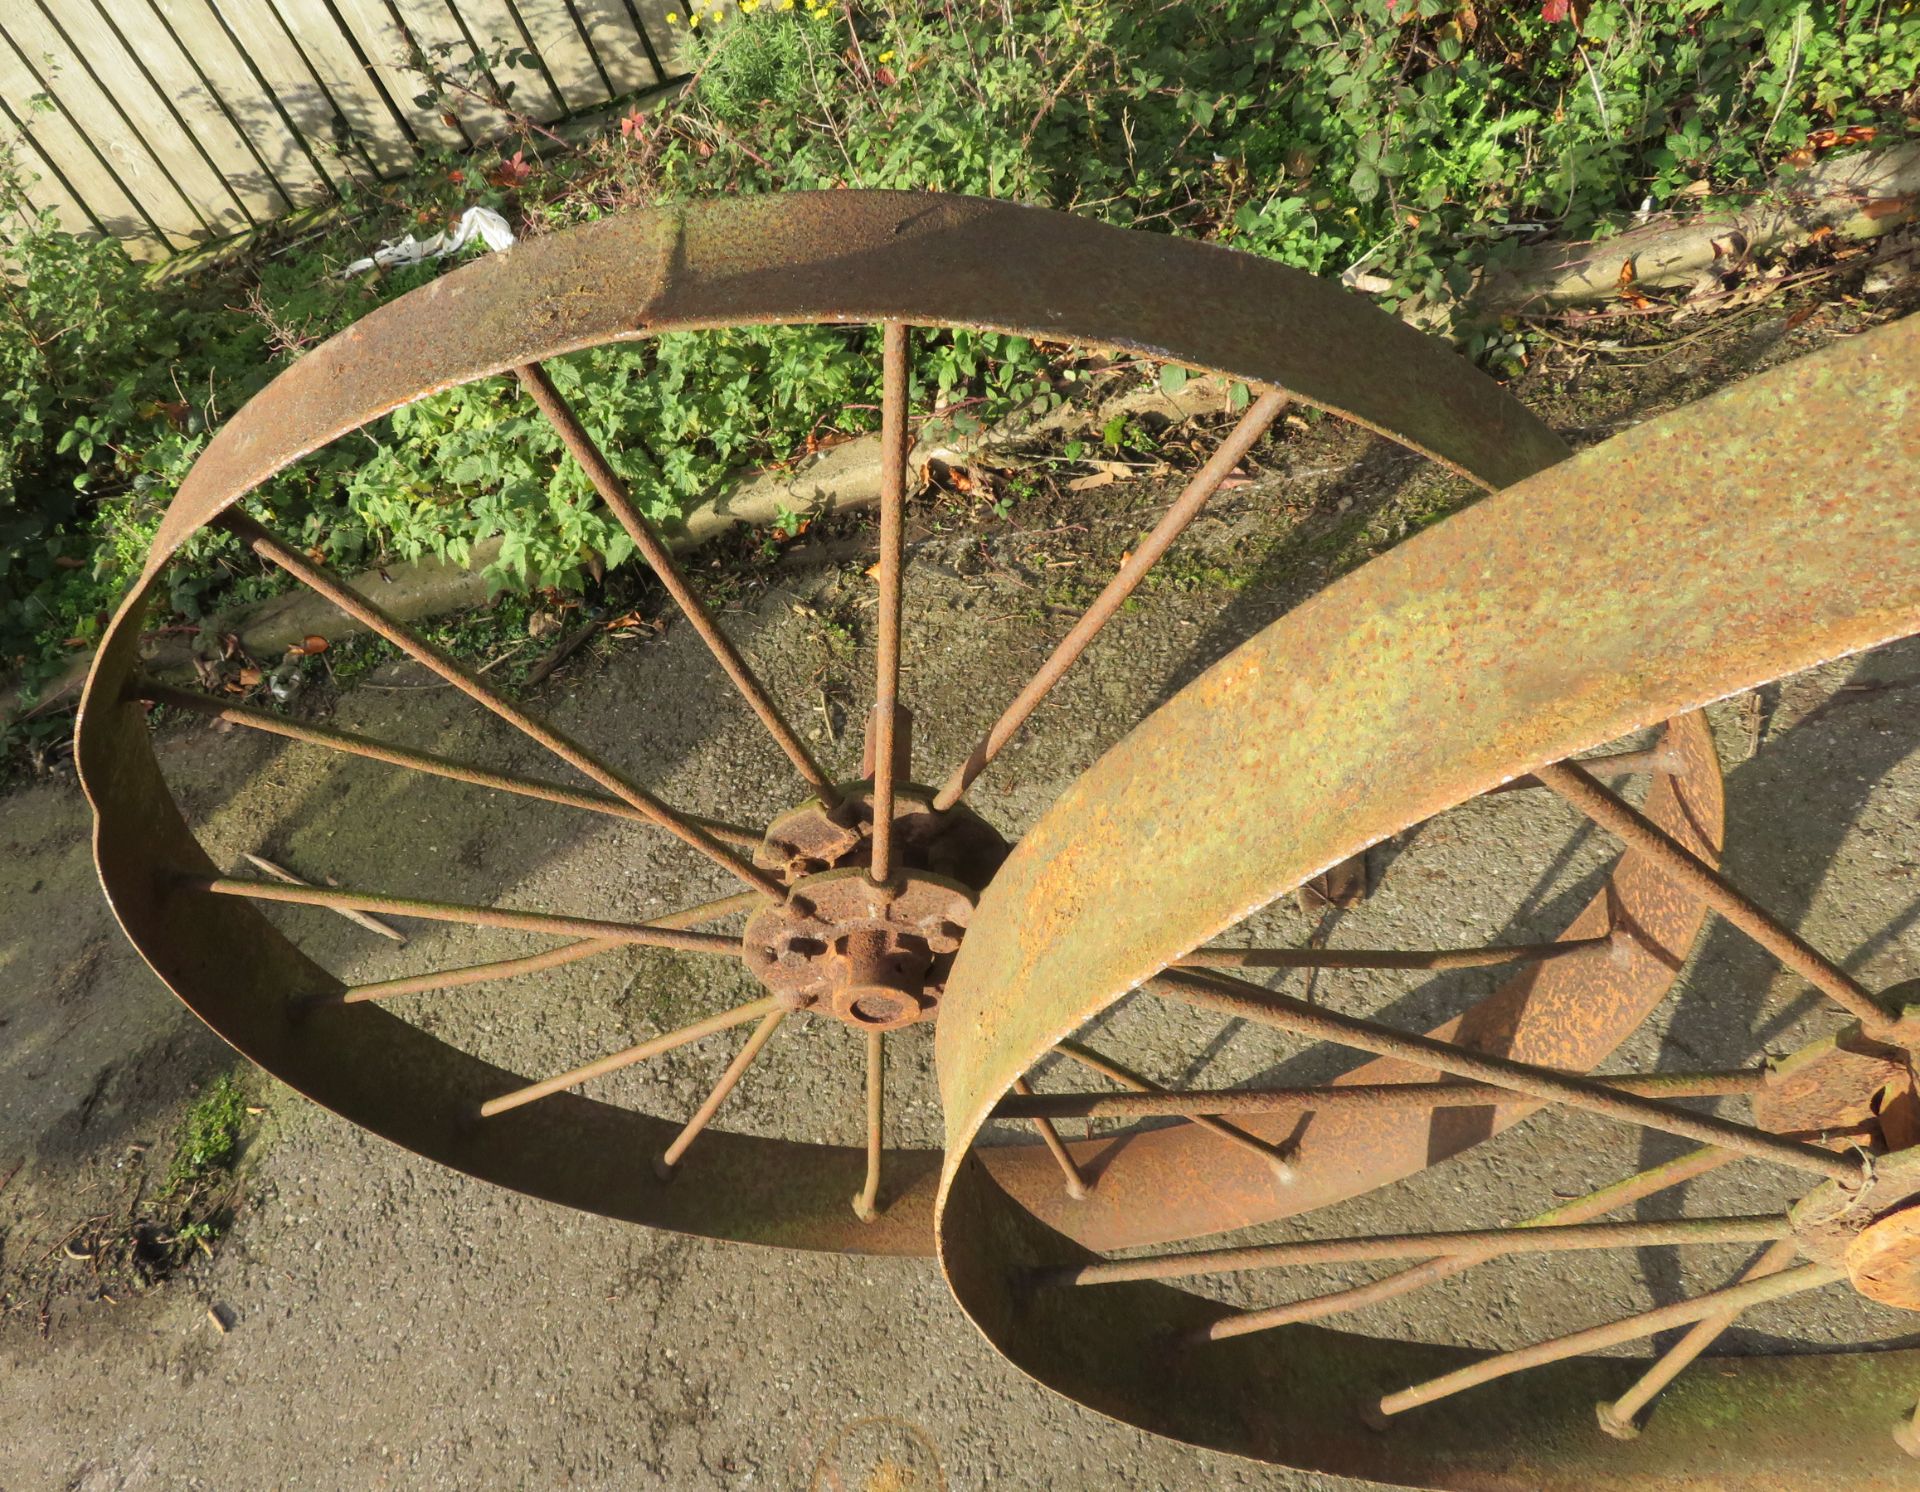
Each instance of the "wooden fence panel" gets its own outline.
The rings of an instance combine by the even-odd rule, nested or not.
[[[612,95],[610,81],[588,44],[587,36],[566,0],[509,0],[533,41],[533,48],[544,64],[570,113],[584,109]]]
[[[158,171],[189,210],[205,235],[218,237],[242,231],[252,225],[235,192],[212,163],[209,152],[147,74],[147,61],[130,43],[126,32],[93,0],[40,0],[40,5],[57,34],[81,51],[83,67],[113,104],[117,118],[147,148]],[[136,7],[126,7],[129,17],[137,13]]]
[[[395,0],[407,34],[396,41],[399,59],[409,56],[408,40],[418,60],[434,72],[445,71],[460,63],[485,73],[485,66],[474,59],[474,48],[468,44],[461,30],[460,21],[447,0]],[[502,138],[511,128],[511,121],[497,109],[468,93],[444,89],[445,102],[468,145]],[[417,69],[400,75],[398,85],[410,98],[421,96],[429,84]]]
[[[310,148],[280,108],[256,61],[249,56],[211,0],[144,0],[155,19],[191,66],[201,91],[234,130],[279,198],[291,207],[305,206],[333,195],[333,186]]]
[[[537,66],[506,66],[503,55],[491,66],[491,81],[508,91],[508,100],[512,107],[542,121],[563,117],[570,108],[556,86],[549,66],[540,58],[534,39],[509,0],[451,0],[452,6],[484,54],[516,49],[534,53]]]
[[[230,198],[249,228],[285,212],[293,205],[268,175],[235,122],[220,109],[192,58],[185,54],[162,18],[145,0],[90,0],[114,30],[117,38],[139,64],[149,90],[174,125],[179,147],[193,152]]]
[[[0,42],[0,124],[8,127],[11,135],[10,144],[17,153],[20,165],[33,177],[26,194],[35,213],[52,207],[62,223],[86,223],[96,231],[107,231],[91,215],[86,203],[71,191],[33,133],[27,131],[7,109],[5,101],[14,78],[26,76],[11,48]],[[53,115],[48,122],[53,123],[58,117]]]
[[[66,227],[121,236],[138,255],[159,256],[258,224],[358,183],[411,171],[424,148],[461,149],[508,135],[514,122],[490,101],[497,86],[512,83],[510,107],[545,124],[663,84],[664,0],[0,0],[0,133],[17,142],[22,162],[36,177],[29,200],[53,207]],[[473,93],[451,88],[435,99],[420,62],[472,83]],[[504,67],[507,49],[532,53],[533,67]]]
[[[190,209],[167,184],[149,155],[112,117],[112,105],[80,68],[60,65],[65,46],[29,0],[0,9],[0,35],[9,64],[7,97],[10,114],[28,116],[23,125],[61,172],[72,191],[90,204],[102,226],[148,253],[190,246],[196,221]],[[52,100],[54,109],[36,108],[35,97]]]
[[[648,46],[640,27],[638,10],[626,0],[574,0],[590,40],[612,82],[612,92],[616,95],[630,93],[654,86],[662,80],[649,59]]]
[[[403,174],[414,160],[417,146],[423,142],[460,147],[464,142],[458,131],[441,124],[433,111],[423,110],[407,102],[418,89],[408,89],[380,47],[391,24],[378,0],[372,0],[378,17],[357,26],[354,1],[336,6],[325,0],[222,0],[229,4],[272,4],[290,40],[302,53],[317,93],[315,104],[334,111],[333,141],[343,154],[356,153],[382,177]],[[375,48],[370,52],[363,43],[362,30],[373,32]]]

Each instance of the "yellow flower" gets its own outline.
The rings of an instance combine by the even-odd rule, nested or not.
[[[892,50],[887,50],[880,53],[878,57],[878,62],[883,65],[892,62],[896,53]]]
[[[668,24],[673,25],[679,24],[681,18],[677,12],[668,12],[665,18]]]
[[[781,12],[790,11],[795,8],[795,0],[780,0],[778,8]]]

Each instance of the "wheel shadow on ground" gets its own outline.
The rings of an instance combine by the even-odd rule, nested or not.
[[[189,720],[159,725],[155,750],[186,820],[223,871],[261,879],[242,855],[252,850],[312,881],[451,902],[519,905],[513,893],[559,855],[604,842],[641,867],[658,866],[679,883],[691,853],[651,827],[494,792],[263,735]],[[0,928],[0,966],[9,969],[14,998],[0,999],[1,1068],[35,1091],[0,1110],[0,1176],[17,1160],[30,1161],[43,1185],[134,1140],[152,1142],[195,1088],[236,1061],[233,1053],[175,1000],[127,943],[105,903],[90,861],[91,812],[75,785],[31,789],[10,801],[40,858],[14,861],[29,883],[10,888],[15,911]],[[585,662],[525,701],[641,784],[689,812],[715,814],[779,808],[792,771],[735,699],[688,628],[634,647],[603,663]],[[421,669],[403,663],[339,697],[314,696],[290,708],[291,717],[552,782],[583,785],[570,769],[451,689],[435,689]],[[445,926],[406,920],[407,946],[390,945],[325,910],[274,906],[270,918],[313,959],[332,970],[379,978],[454,963]],[[544,908],[587,916],[661,915],[639,877],[610,874],[574,904]],[[713,779],[740,792],[733,803],[714,802],[701,788],[716,755],[727,759]],[[736,888],[716,867],[714,896]]]

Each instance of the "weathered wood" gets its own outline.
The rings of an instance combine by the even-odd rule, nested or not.
[[[474,47],[468,43],[448,0],[396,0],[396,6],[407,31],[426,66],[437,71],[471,65],[475,59]],[[475,144],[500,139],[509,133],[512,125],[505,115],[482,100],[463,93],[448,92],[446,106],[458,118],[467,137]],[[399,75],[395,88],[404,88],[409,98],[420,95],[428,86],[424,76],[410,72]]]
[[[208,98],[232,122],[262,174],[297,207],[332,196],[332,182],[280,106],[258,62],[247,53],[211,0],[144,0],[155,17],[193,67]]]
[[[230,236],[331,195],[414,170],[421,151],[507,140],[524,117],[545,125],[663,82],[652,49],[668,38],[663,0],[10,0],[0,6],[0,132],[23,137],[23,164],[41,179],[28,193],[32,204],[51,206],[65,227],[120,236],[138,256],[157,257]],[[436,98],[418,63],[471,83]],[[500,54],[511,48],[533,54],[538,66],[506,68]],[[495,83],[514,85],[504,108],[493,102]]]
[[[155,36],[146,36],[147,47],[136,47],[129,27],[142,18],[151,25],[151,15],[140,5],[103,6],[100,0],[39,0],[48,17],[62,35],[84,51],[86,67],[114,103],[116,112],[110,146],[117,149],[124,129],[146,146],[159,170],[193,212],[205,236],[224,237],[253,226],[236,195],[148,71],[156,58]]]
[[[449,0],[482,50],[519,48],[539,55],[534,39],[507,0]],[[493,78],[503,89],[510,89],[507,102],[513,110],[543,122],[557,119],[569,111],[566,103],[553,84],[547,67],[508,67],[501,60],[493,65]]]
[[[1539,313],[1607,301],[1619,296],[1622,266],[1631,263],[1636,290],[1688,289],[1732,256],[1764,257],[1804,242],[1817,230],[1829,229],[1839,238],[1864,242],[1920,219],[1920,143],[1826,159],[1792,177],[1762,199],[1732,211],[1708,211],[1689,221],[1659,220],[1600,241],[1545,246],[1482,280],[1466,300],[1471,319]]]
[[[608,81],[601,73],[583,30],[575,21],[562,0],[510,0],[530,35],[569,111],[578,112],[604,102],[610,95]]]
[[[25,98],[24,94],[10,91],[15,79],[26,77],[10,47],[0,39],[0,123],[10,131],[9,145],[16,151],[18,161],[32,179],[25,194],[36,212],[52,208],[62,222],[70,225],[87,224],[99,229],[83,201],[68,189],[40,143],[24,125],[23,116],[15,114],[10,100]]]
[[[332,8],[347,28],[347,35],[332,31],[339,46],[355,45],[365,60],[360,71],[404,120],[412,138],[421,145],[460,150],[470,143],[462,127],[445,123],[438,105],[413,102],[423,93],[424,81],[408,67],[410,34],[399,25],[383,0],[332,0]],[[322,28],[317,18],[302,25],[299,32],[320,34]],[[322,8],[319,0],[299,0],[301,7]]]
[[[377,172],[364,156],[343,156],[331,129],[335,111],[299,48],[292,41],[278,13],[264,0],[202,0],[215,14],[249,64],[264,83],[264,93],[254,101],[266,108],[249,124],[280,147],[283,159],[304,158],[327,183],[330,192],[357,179],[369,179]]]
[[[13,32],[13,11],[0,18],[0,95],[8,100],[8,112],[22,134],[34,142],[50,169],[56,169],[73,195],[87,203],[99,228],[126,240],[133,253],[166,253],[191,241],[181,233],[179,240],[169,240],[131,189],[112,158],[104,155],[52,93],[41,70],[43,54],[23,47]],[[36,108],[35,99],[42,95],[57,99],[53,109]],[[93,223],[68,223],[75,230],[89,229]]]
[[[611,84],[614,96],[652,87],[661,81],[650,62],[634,19],[624,0],[572,0]]]

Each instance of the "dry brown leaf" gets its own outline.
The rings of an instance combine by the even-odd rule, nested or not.
[[[1067,484],[1068,490],[1077,492],[1088,491],[1114,484],[1118,479],[1111,470],[1104,469],[1073,480]]]

